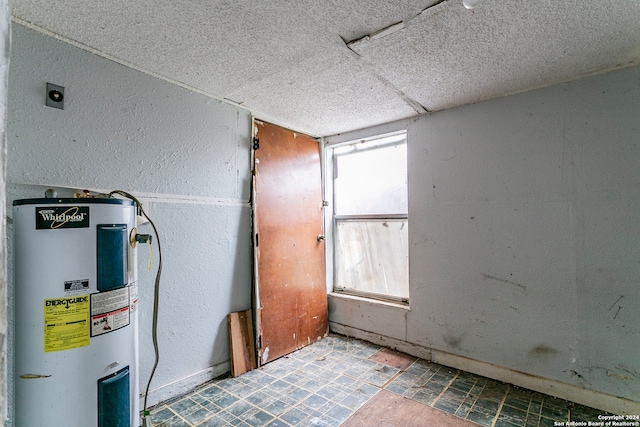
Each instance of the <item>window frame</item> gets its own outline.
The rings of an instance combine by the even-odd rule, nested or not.
[[[335,152],[341,148],[361,143],[364,144],[376,141],[383,141],[378,143],[360,149],[361,152],[397,145],[408,144],[407,131],[403,129],[389,133],[332,144],[324,144],[323,150],[325,165],[325,199],[330,202],[324,204],[332,207],[326,210],[325,227],[328,231],[326,240],[327,246],[326,251],[328,278],[327,288],[328,292],[338,294],[362,297],[369,299],[400,304],[409,307],[410,296],[401,297],[378,293],[357,290],[336,286],[337,270],[337,253],[336,246],[337,240],[336,231],[338,221],[377,220],[405,220],[408,228],[408,205],[406,213],[358,214],[336,214],[336,209],[334,185],[337,158],[348,153]],[[407,178],[407,199],[408,197],[408,176]],[[408,157],[406,163],[408,175]],[[407,283],[409,279],[407,270]]]

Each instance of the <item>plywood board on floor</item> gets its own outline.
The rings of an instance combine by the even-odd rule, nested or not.
[[[427,426],[450,427],[478,427],[478,424],[468,421],[388,391],[382,390],[370,400],[354,414],[343,423],[340,427],[361,427],[382,426],[423,427]]]
[[[231,366],[231,375],[235,377],[256,368],[255,346],[254,340],[252,314],[251,310],[240,312],[236,312],[228,314],[229,337]]]

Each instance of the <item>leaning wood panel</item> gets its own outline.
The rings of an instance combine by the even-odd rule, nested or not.
[[[231,366],[231,373],[233,377],[237,376],[256,368],[255,350],[251,310],[240,312],[236,312],[228,314],[229,337]]]

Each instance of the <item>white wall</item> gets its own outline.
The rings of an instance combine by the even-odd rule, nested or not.
[[[636,307],[640,299],[640,167],[640,66],[595,77],[434,114],[395,126],[407,126],[409,151],[410,311],[330,296],[330,319],[333,329],[419,345],[423,350],[458,356],[566,384],[640,402],[640,321]]]
[[[7,204],[18,198],[42,197],[47,187],[67,187],[106,190],[120,189],[139,195],[159,230],[163,253],[163,273],[161,285],[159,327],[160,363],[152,384],[149,404],[169,398],[228,370],[229,355],[226,316],[230,312],[248,309],[251,304],[251,225],[249,197],[251,119],[248,112],[157,79],[97,56],[14,23],[9,90]],[[158,254],[155,246],[153,271],[148,271],[148,246],[139,248],[141,387],[144,392],[154,357],[151,341],[152,296]],[[65,110],[46,107],[44,101],[46,81],[65,87]],[[9,250],[12,245],[11,228],[9,224]],[[149,225],[143,225],[144,232],[151,232]]]
[[[5,200],[6,170],[6,125],[8,76],[9,58],[10,22],[7,0],[0,0],[0,243],[0,289],[0,424],[4,425],[7,414],[8,399],[7,384],[7,335],[8,331],[7,300],[6,242],[5,237],[6,224],[5,220],[6,204]]]

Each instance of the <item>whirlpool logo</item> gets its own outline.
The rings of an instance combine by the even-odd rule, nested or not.
[[[67,207],[36,207],[36,229],[48,229],[71,228],[87,228],[90,226],[89,221],[89,206],[75,206]]]

